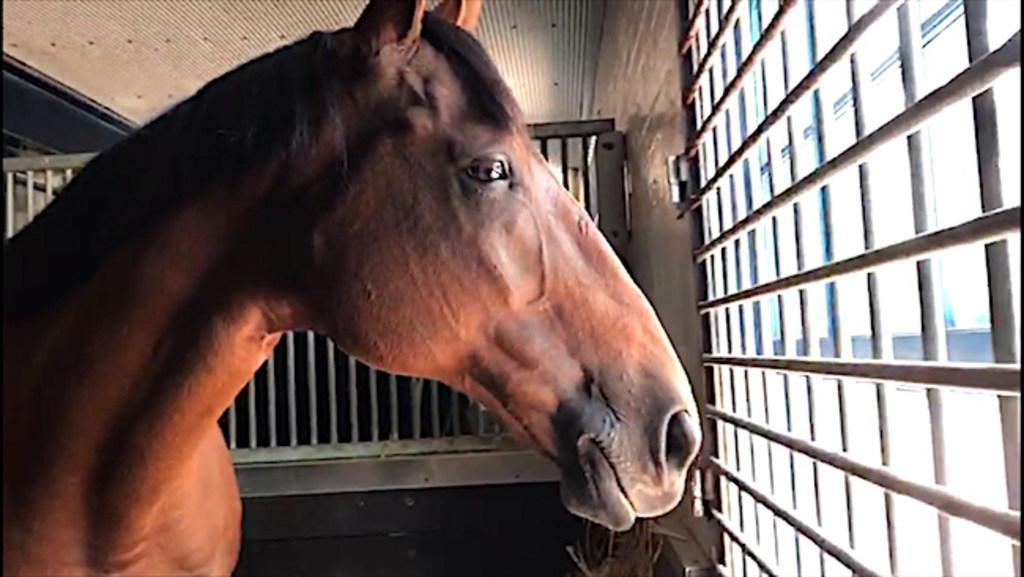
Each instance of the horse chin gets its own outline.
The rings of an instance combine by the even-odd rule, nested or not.
[[[636,513],[621,485],[614,467],[597,445],[588,439],[582,439],[579,444],[579,468],[563,469],[560,491],[563,503],[571,513],[615,531],[626,531],[632,527],[637,517]]]

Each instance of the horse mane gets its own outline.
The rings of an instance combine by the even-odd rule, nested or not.
[[[110,252],[143,233],[161,217],[216,184],[230,183],[244,176],[247,171],[279,161],[287,165],[308,157],[324,126],[343,127],[337,104],[349,81],[364,74],[367,60],[345,51],[336,34],[319,32],[250,61],[203,86],[198,92],[91,160],[48,207],[4,246],[4,311],[29,312],[60,300],[92,278]],[[421,36],[445,57],[465,91],[471,108],[493,124],[509,126],[520,113],[490,58],[472,36],[444,20],[429,13],[424,16]]]

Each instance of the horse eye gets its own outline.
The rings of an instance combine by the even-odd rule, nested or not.
[[[474,180],[483,183],[490,183],[507,180],[509,179],[509,171],[508,164],[504,159],[495,157],[481,158],[474,160],[466,170],[467,175]]]

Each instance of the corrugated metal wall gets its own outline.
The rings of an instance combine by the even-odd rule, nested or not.
[[[330,30],[352,25],[367,0],[92,0],[75,2],[64,0],[3,0],[3,53],[36,69],[132,121],[140,124],[191,94],[208,81],[247,60],[318,30]],[[491,0],[485,3],[478,35],[520,101],[529,122],[581,119],[590,107],[606,0],[578,1],[552,0]]]

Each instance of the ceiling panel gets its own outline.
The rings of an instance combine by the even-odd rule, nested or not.
[[[195,92],[203,84],[247,60],[316,31],[351,26],[367,0],[3,0],[3,52],[136,123],[142,123]],[[531,123],[580,119],[590,107],[605,1],[527,0],[495,0],[485,2],[478,35],[512,89]]]

